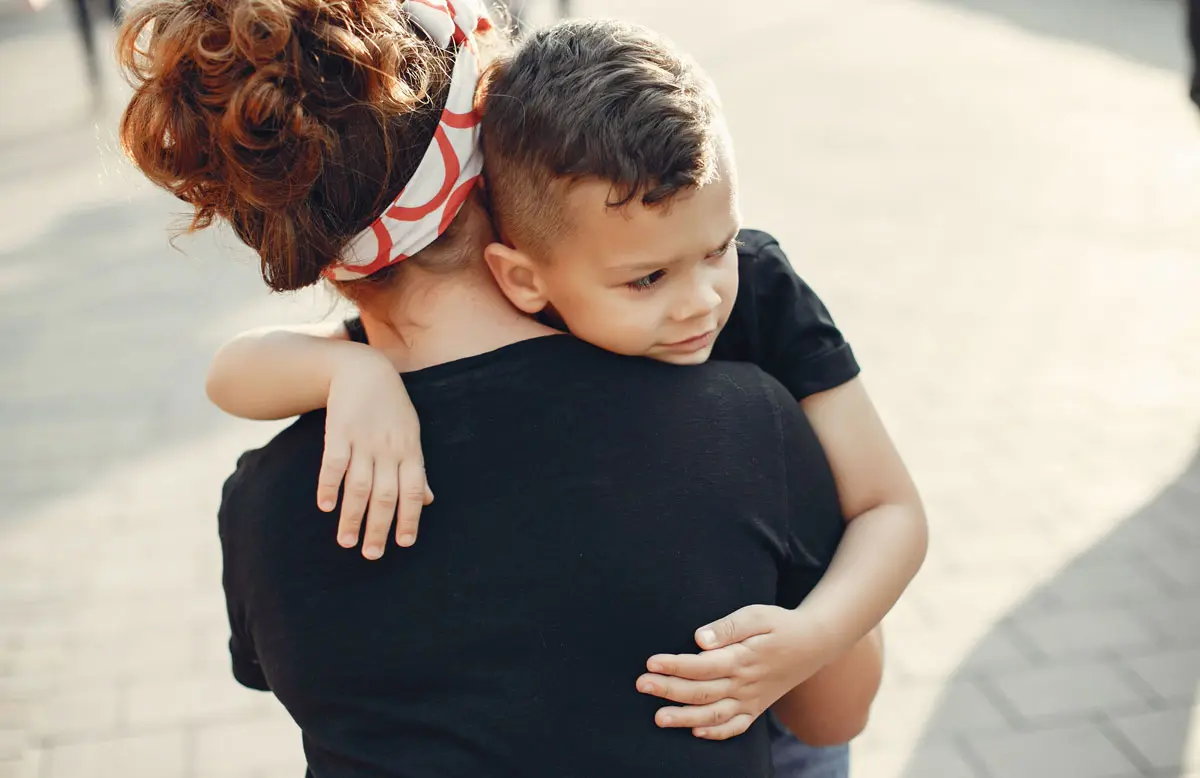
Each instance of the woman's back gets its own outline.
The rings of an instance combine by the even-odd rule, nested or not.
[[[653,715],[662,702],[639,694],[633,685],[652,653],[696,651],[692,630],[743,605],[760,602],[794,606],[814,584],[835,549],[843,525],[831,476],[817,441],[789,394],[754,368],[729,363],[682,368],[610,355],[565,336],[540,338],[404,376],[422,420],[426,461],[437,500],[426,512],[419,544],[371,563],[334,542],[336,517],[319,511],[311,500],[323,442],[323,414],[309,414],[263,449],[246,456],[228,483],[220,517],[236,670],[242,682],[272,688],[300,724],[314,776],[390,776],[751,776],[771,774],[767,737],[760,723],[740,738],[718,743],[655,727]]]

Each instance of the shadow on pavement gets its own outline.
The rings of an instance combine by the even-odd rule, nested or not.
[[[1190,67],[1186,53],[1186,39],[1183,3],[1178,0],[925,0],[934,3],[992,16],[1031,32],[1096,47],[1141,64],[1185,74]]]
[[[1200,744],[1190,742],[1200,677],[1200,456],[1199,450],[1179,477],[1101,541],[1068,563],[1053,579],[1035,590],[998,622],[972,650],[946,684],[950,690],[974,685],[1008,720],[1005,734],[982,734],[964,706],[943,692],[922,732],[920,744],[903,774],[907,778],[944,778],[932,768],[947,745],[967,747],[962,756],[986,778],[1047,778],[1066,775],[1129,776],[1142,774],[1163,778],[1190,776],[1200,763]],[[1024,668],[998,672],[975,671],[976,659],[1009,651],[1015,642],[1027,656]]]

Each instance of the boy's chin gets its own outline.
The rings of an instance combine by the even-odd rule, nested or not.
[[[708,347],[694,352],[682,353],[667,353],[655,355],[656,360],[671,364],[684,365],[697,365],[705,363],[711,357],[712,347]]]

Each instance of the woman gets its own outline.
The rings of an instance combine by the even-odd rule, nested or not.
[[[262,256],[264,277],[276,288],[296,288],[315,281],[352,238],[370,228],[384,205],[403,189],[418,167],[448,90],[447,75],[490,42],[479,19],[448,36],[459,47],[437,50],[428,44],[438,20],[423,23],[424,36],[387,4],[325,5],[219,4],[184,6],[160,3],[134,15],[130,30],[157,16],[164,28],[150,40],[144,78],[122,128],[127,149],[147,174],[196,206],[195,226],[203,226],[219,215]],[[459,216],[442,219],[448,228],[430,244],[416,247],[405,267],[443,266],[447,248],[470,254],[475,230],[487,240],[487,227],[479,225],[473,198]],[[403,275],[395,265],[363,282],[341,284],[343,291],[367,310],[394,307],[395,285]],[[134,62],[130,37],[126,37],[127,66]],[[489,345],[481,330],[476,332],[480,349]]]

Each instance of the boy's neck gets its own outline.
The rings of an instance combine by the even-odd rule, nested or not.
[[[489,271],[481,261],[480,266],[449,274],[421,271],[415,268],[403,280],[404,291],[396,296],[386,311],[377,311],[377,316],[366,310],[362,310],[362,320],[372,346],[383,352],[400,372],[409,372],[486,353],[522,341],[558,333],[554,330],[540,324],[513,307],[496,285]]]

